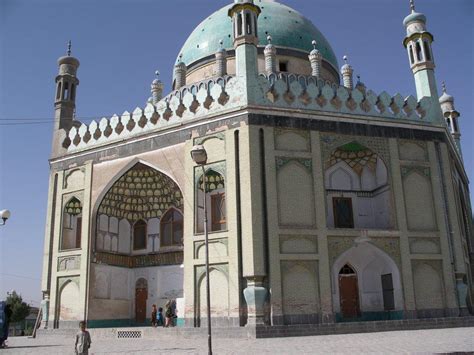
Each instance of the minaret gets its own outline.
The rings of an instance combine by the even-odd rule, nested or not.
[[[219,50],[216,52],[215,56],[216,60],[215,73],[217,77],[222,77],[226,75],[227,75],[227,53],[225,49],[223,47],[223,42],[221,39],[219,42],[220,46]]]
[[[273,73],[276,73],[276,48],[272,43],[272,37],[268,34],[267,39],[268,43],[265,48],[264,50],[265,64],[265,70],[268,76],[269,75]]]
[[[454,140],[458,150],[462,157],[461,144],[460,139],[461,135],[459,127],[458,118],[461,114],[455,109],[453,96],[447,94],[446,87],[445,83],[443,81],[443,93],[439,100],[443,114],[447,124],[448,130],[451,134]]]
[[[67,55],[58,59],[59,73],[55,80],[56,84],[55,111],[55,123],[54,130],[63,129],[69,130],[72,127],[75,114],[75,107],[76,89],[79,84],[79,81],[76,75],[77,74],[77,70],[80,64],[79,60],[71,55],[71,41],[69,41],[68,46]]]
[[[311,66],[312,70],[312,74],[310,74],[318,79],[322,78],[321,77],[322,55],[320,51],[316,48],[317,44],[316,40],[312,40],[313,49],[309,55],[309,59]]]
[[[175,82],[174,86],[174,90],[177,90],[186,85],[186,81],[187,69],[186,65],[182,60],[182,54],[180,54],[179,57],[178,62],[175,66],[174,71]]]
[[[159,78],[160,73],[159,71],[155,71],[156,78],[153,81],[151,85],[151,92],[152,96],[151,97],[151,104],[152,102],[154,106],[155,105],[162,99],[163,90],[164,86],[162,82]]]
[[[438,94],[437,89],[434,71],[435,65],[431,47],[433,40],[433,35],[427,31],[426,22],[426,15],[415,12],[414,0],[410,0],[411,14],[406,17],[403,22],[406,29],[407,35],[403,43],[408,52],[410,66],[414,75],[418,100],[424,97],[438,98]]]
[[[353,89],[353,70],[352,66],[348,64],[348,57],[344,55],[343,60],[344,58],[345,63],[341,68],[341,73],[343,77],[343,86],[351,90]]]
[[[254,4],[254,0],[234,0],[234,4],[229,10],[228,15],[232,18],[233,24],[233,37],[236,54],[236,76],[245,79],[248,87],[256,85],[258,76],[257,53],[258,38],[257,21],[261,11],[260,7]]]

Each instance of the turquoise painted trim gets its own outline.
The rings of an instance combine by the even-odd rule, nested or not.
[[[87,323],[88,328],[110,328],[133,327],[146,327],[151,326],[151,319],[146,318],[145,323],[137,323],[131,319],[121,319],[99,320],[88,320]],[[184,318],[177,318],[176,323],[176,327],[185,327],[185,322]]]
[[[312,40],[317,40],[317,48],[322,54],[324,59],[331,63],[337,70],[339,66],[335,54],[326,38],[313,24],[313,23],[295,10],[285,5],[275,2],[259,1],[255,3],[263,10],[258,19],[258,29],[259,45],[264,47],[267,43],[267,34],[272,35],[272,43],[276,46],[301,50],[309,53],[313,49]],[[227,49],[233,49],[233,39],[232,22],[227,11],[235,4],[230,4],[215,12],[197,26],[188,38],[181,50],[183,62],[188,65],[202,58],[215,54],[220,48],[219,41],[223,40],[223,47]]]
[[[130,327],[132,323],[133,322],[129,319],[115,319],[111,320],[88,320],[87,323],[88,328],[107,328],[126,327]]]
[[[354,318],[343,318],[341,313],[336,313],[336,322],[356,322],[371,321],[394,320],[399,320],[403,319],[403,311],[383,311],[379,312],[363,312],[360,317]]]

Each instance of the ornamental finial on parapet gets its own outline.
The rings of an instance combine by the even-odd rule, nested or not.
[[[322,54],[320,52],[317,48],[317,42],[318,41],[314,40],[310,43],[312,43],[313,49],[310,53],[309,55],[309,59],[311,66],[312,72],[312,76],[313,76],[319,79],[321,75],[322,58]]]
[[[71,56],[71,51],[72,43],[70,39],[67,44],[67,56]]]
[[[187,67],[186,65],[183,61],[183,55],[181,52],[178,57],[178,61],[174,69],[174,75],[175,81],[173,87],[174,90],[180,89],[182,87],[186,85]]]
[[[343,81],[344,87],[345,87],[351,90],[353,89],[353,70],[352,66],[348,64],[348,59],[347,55],[343,55],[343,59],[345,63],[342,67],[341,69],[341,73],[343,77]]]
[[[151,92],[152,96],[151,98],[151,102],[155,105],[162,99],[162,95],[164,87],[164,86],[161,80],[159,79],[160,73],[157,69],[155,73],[156,78],[153,81],[151,85]]]
[[[267,39],[268,44],[266,46],[264,50],[265,64],[265,70],[268,75],[269,75],[276,72],[276,63],[277,65],[276,56],[276,52],[277,54],[276,48],[272,43],[272,36],[268,34]]]
[[[227,53],[223,46],[224,42],[222,39],[219,42],[219,48],[217,52],[215,54],[216,61],[215,68],[215,75],[218,77],[222,77],[226,75],[227,75]]]
[[[410,0],[410,8],[412,13],[416,12],[415,11],[415,5],[414,0]]]

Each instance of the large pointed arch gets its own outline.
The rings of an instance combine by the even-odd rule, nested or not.
[[[94,219],[95,251],[110,252],[124,254],[146,254],[158,252],[159,245],[158,240],[160,232],[159,228],[153,231],[153,226],[159,226],[158,220],[170,209],[174,208],[182,213],[184,200],[182,191],[174,179],[149,164],[135,158],[130,162],[108,183],[99,196],[94,207]],[[142,228],[146,235],[142,236],[143,241],[137,245],[129,241],[136,241],[133,237],[136,228],[134,227],[139,220],[148,228]],[[118,245],[106,243],[97,243],[103,239],[104,241],[109,239],[118,241]],[[120,230],[126,220],[130,228]],[[134,246],[129,250],[125,246],[130,244]],[[129,233],[128,237],[122,234],[125,233]]]
[[[331,274],[333,293],[333,305],[335,313],[340,313],[340,293],[338,280],[341,269],[346,265],[350,265],[352,269],[356,272],[358,279],[360,299],[360,306],[362,314],[369,312],[379,312],[382,314],[386,311],[385,306],[383,283],[383,277],[390,274],[393,286],[394,310],[400,312],[403,308],[403,295],[401,275],[400,271],[397,265],[391,257],[383,251],[369,242],[364,242],[357,245],[344,252],[337,258],[332,266]]]
[[[145,165],[165,175],[175,183],[179,187],[180,191],[184,191],[182,187],[176,179],[171,175],[167,172],[150,163],[145,160],[138,158],[134,158],[118,171],[110,181],[105,185],[100,193],[97,197],[92,210],[92,216],[96,216],[100,204],[102,200],[106,194],[115,183],[128,171],[132,168],[138,163]]]

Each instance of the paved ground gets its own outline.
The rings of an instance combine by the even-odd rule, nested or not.
[[[458,328],[427,330],[386,332],[342,335],[333,335],[254,340],[240,339],[214,339],[214,354],[314,354],[350,354],[373,353],[381,354],[398,353],[415,353],[428,354],[437,353],[470,352],[474,354],[474,327],[469,328]],[[168,337],[154,340],[148,339],[126,340],[98,339],[92,343],[90,354],[207,354],[207,339],[175,339]],[[61,338],[43,338],[32,339],[25,337],[10,338],[8,342],[9,348],[0,350],[1,354],[74,354],[73,340],[68,336]]]

